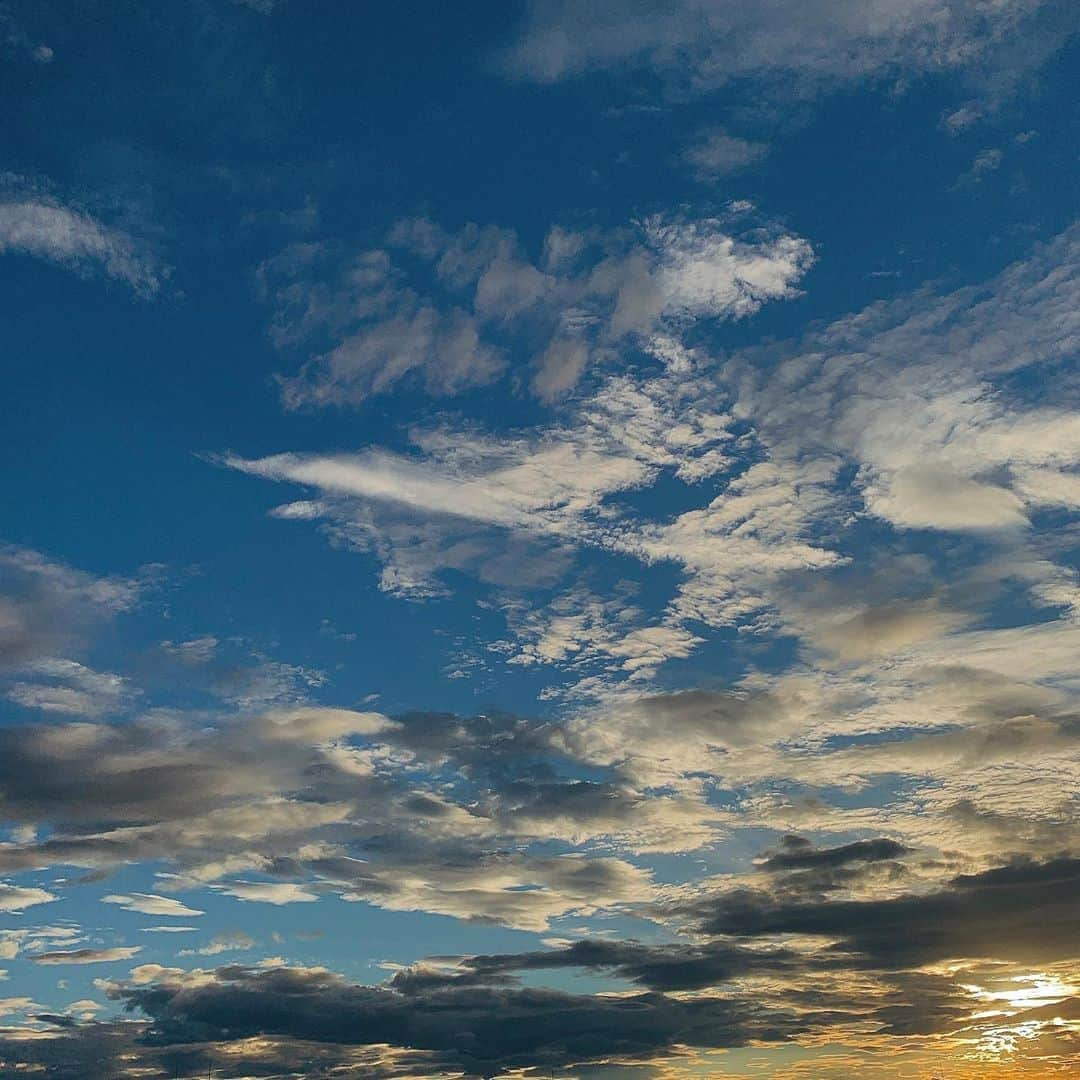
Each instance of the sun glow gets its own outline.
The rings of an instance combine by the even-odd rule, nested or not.
[[[1074,1022],[1055,1016],[1024,1017],[1031,1010],[1046,1010],[1076,995],[1080,989],[1075,983],[1046,972],[1035,972],[1009,978],[989,987],[966,984],[965,989],[983,1006],[972,1014],[977,1031],[969,1057],[984,1061],[1000,1060],[1024,1052],[1024,1048],[1052,1033],[1059,1034],[1079,1026]]]
[[[991,1006],[991,1014],[1005,1012],[1010,1015],[1021,1010],[1051,1005],[1080,993],[1080,987],[1043,972],[1039,972],[1014,977],[1008,980],[1009,985],[1003,987],[985,988],[972,985],[964,986],[977,1000]]]

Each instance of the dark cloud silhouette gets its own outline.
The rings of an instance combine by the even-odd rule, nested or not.
[[[787,899],[762,890],[738,889],[692,906],[705,933],[756,938],[793,934],[838,939],[831,952],[850,954],[855,964],[885,968],[905,969],[952,958],[992,957],[1021,962],[1050,962],[1080,954],[1080,858],[1061,858],[1045,862],[1019,861],[976,874],[954,877],[947,886],[924,894],[906,893],[899,896],[861,900]]]
[[[786,949],[751,949],[724,943],[649,945],[632,942],[590,940],[577,942],[564,948],[518,954],[471,957],[467,962],[468,968],[483,975],[530,970],[565,968],[582,968],[607,972],[651,989],[664,991],[695,990],[717,986],[738,977],[758,973],[792,973],[802,969],[804,962],[796,953]]]
[[[804,838],[789,835],[783,838],[781,850],[770,854],[758,864],[764,871],[777,871],[842,867],[854,863],[868,863],[896,859],[912,850],[896,841],[885,838],[858,841],[832,848],[816,849]]]
[[[383,1044],[436,1052],[444,1061],[473,1075],[493,1076],[508,1067],[557,1066],[612,1057],[655,1054],[676,1045],[717,1048],[745,1045],[749,1040],[786,1038],[804,1027],[806,1021],[791,1011],[762,1009],[750,1002],[711,996],[688,1000],[651,992],[622,997],[578,995],[552,990],[475,984],[475,980],[399,980],[385,987],[359,986],[323,969],[282,968],[266,970],[235,966],[216,969],[212,978],[166,979],[149,985],[117,984],[109,995],[152,1020],[145,1039],[152,1045],[166,1046],[262,1036],[352,1046]]]

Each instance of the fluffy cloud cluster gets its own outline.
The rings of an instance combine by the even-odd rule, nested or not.
[[[806,241],[786,233],[738,239],[719,218],[687,222],[654,218],[621,232],[550,230],[538,262],[530,259],[511,230],[471,225],[453,234],[426,220],[401,222],[386,238],[386,245],[346,259],[319,246],[301,245],[264,264],[259,276],[278,309],[273,334],[279,346],[325,340],[332,346],[309,360],[298,375],[281,380],[286,406],[354,404],[407,380],[420,381],[431,394],[446,395],[492,382],[510,362],[528,365],[532,392],[550,402],[572,389],[585,371],[660,330],[695,318],[735,319],[751,314],[767,301],[789,297],[814,258]]]

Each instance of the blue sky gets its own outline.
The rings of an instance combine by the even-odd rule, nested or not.
[[[686,0],[367,5],[268,0],[55,4],[4,0],[0,19],[0,269],[4,486],[0,525],[0,1077],[231,1076],[905,1077],[1066,1076],[1080,1065],[1077,677],[1080,297],[1077,164],[1080,18],[1063,0]]]

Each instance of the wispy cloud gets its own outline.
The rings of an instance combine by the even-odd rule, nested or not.
[[[201,915],[205,912],[190,907],[175,899],[154,894],[136,893],[132,895],[109,895],[102,898],[104,903],[120,906],[126,910],[151,915],[185,918]]]
[[[1076,27],[1075,18],[1050,0],[1008,0],[988,6],[975,0],[961,0],[946,7],[917,0],[894,0],[887,5],[839,4],[826,0],[774,0],[750,6],[721,0],[677,0],[660,12],[630,0],[605,0],[583,7],[559,0],[531,0],[517,40],[499,57],[503,70],[514,77],[548,84],[596,69],[620,70],[651,69],[682,92],[704,93],[739,81],[756,80],[755,89],[797,95],[854,82],[975,68],[988,93],[998,95],[1014,87],[1023,74],[1061,44]],[[1020,51],[1009,47],[1015,35],[1023,34],[1030,47]]]
[[[151,254],[131,236],[119,230],[110,228],[87,212],[64,204],[44,194],[19,195],[13,192],[0,193],[0,254],[28,255],[61,265],[80,273],[99,273],[125,283],[139,295],[152,295],[160,288],[164,272]]]

